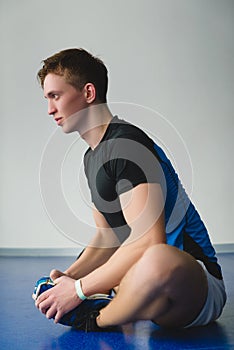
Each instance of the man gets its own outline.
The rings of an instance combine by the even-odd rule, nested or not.
[[[93,212],[96,225],[96,235],[80,257],[64,273],[53,269],[50,275],[56,286],[42,293],[36,300],[36,305],[47,318],[54,318],[58,323],[64,315],[78,306],[89,296],[115,288],[117,294],[109,304],[99,312],[95,322],[100,327],[119,325],[140,320],[151,320],[159,325],[167,327],[188,327],[208,324],[219,317],[226,300],[226,295],[220,267],[206,229],[196,210],[188,198],[170,162],[161,149],[140,129],[112,115],[106,103],[106,96],[108,81],[106,68],[102,61],[82,49],[69,49],[60,52],[45,60],[38,76],[48,102],[48,112],[65,133],[77,131],[89,146],[84,158],[84,165],[94,207]]]

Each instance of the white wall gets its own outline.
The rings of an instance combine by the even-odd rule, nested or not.
[[[76,247],[76,243],[61,233],[50,220],[44,209],[40,193],[39,179],[40,165],[43,150],[56,127],[47,115],[47,107],[36,79],[41,60],[61,49],[72,47],[83,47],[102,58],[109,68],[110,85],[108,98],[110,102],[123,102],[141,105],[157,111],[172,124],[182,137],[188,149],[193,169],[193,188],[192,197],[209,229],[212,241],[216,243],[234,243],[232,219],[234,214],[233,167],[233,94],[234,90],[233,39],[234,2],[230,0],[125,0],[115,1],[111,0],[91,1],[70,0],[66,1],[2,0],[0,4],[1,66],[1,102],[0,106],[1,126],[0,130],[1,164],[0,182],[1,190],[1,230],[0,247],[5,248],[62,248]],[[71,150],[72,161],[77,160],[76,168],[71,168],[71,178],[76,175],[81,162],[81,156],[86,147],[80,139]],[[58,135],[66,147],[74,141],[74,135]],[[77,227],[73,227],[79,236],[84,234],[84,225],[77,219]],[[76,189],[67,188],[70,198],[79,209],[80,204],[75,202]],[[85,208],[81,215],[85,222],[92,222],[91,214]],[[144,116],[136,121],[144,126],[144,117],[147,125],[150,117]],[[155,122],[151,130],[153,134],[157,134],[158,130]],[[53,152],[60,152],[55,141]],[[54,205],[59,204],[55,193]],[[164,141],[170,150],[169,140]]]

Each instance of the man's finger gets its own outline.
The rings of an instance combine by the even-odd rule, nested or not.
[[[47,294],[45,292],[43,293],[36,299],[35,304],[38,309],[40,304],[41,303],[48,298]]]
[[[54,321],[56,323],[58,323],[64,314],[64,313],[59,310],[58,310],[55,316]]]
[[[53,281],[60,277],[64,275],[64,273],[59,270],[55,269],[53,269],[50,273],[50,277]]]
[[[49,296],[50,298],[50,294],[49,292],[51,291],[46,292],[48,291],[44,292],[37,298],[37,299],[35,303],[36,307],[39,308],[41,307],[39,306],[43,303],[44,306],[46,301],[47,301],[47,304],[50,303]]]
[[[45,314],[48,319],[54,318],[56,314],[57,311],[55,306],[52,305],[46,312]]]

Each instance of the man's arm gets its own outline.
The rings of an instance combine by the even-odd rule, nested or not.
[[[117,286],[130,268],[135,264],[148,248],[156,244],[166,242],[164,215],[163,211],[164,203],[161,189],[159,185],[155,184],[141,184],[125,194],[121,195],[121,203],[123,212],[127,222],[132,230],[128,239],[109,258],[106,262],[81,279],[83,293],[87,296],[103,292]],[[58,278],[55,282],[56,286],[45,292],[40,295],[36,302],[36,306],[49,318],[54,317],[56,323],[66,313],[80,304],[82,300],[78,298],[75,289],[75,279],[66,276]]]
[[[131,266],[135,264],[148,248],[153,245],[166,242],[164,215],[163,209],[164,207],[164,201],[160,185],[156,184],[149,184],[145,183],[137,186],[130,191],[120,196],[121,204],[126,221],[131,228],[131,233],[129,237],[124,243],[110,258],[107,262],[83,278],[82,279],[82,287],[84,294],[88,296],[96,293],[99,291],[110,289],[118,285]]]
[[[120,243],[117,237],[114,232],[109,225],[102,214],[95,208],[93,210],[93,215],[97,229],[94,237],[89,244],[85,249],[83,254],[63,273],[74,279],[78,279],[85,276],[102,265],[108,261],[108,260],[114,253],[119,247]]]

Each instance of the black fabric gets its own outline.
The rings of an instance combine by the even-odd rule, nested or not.
[[[184,233],[183,237],[184,243],[184,251],[185,251],[192,255],[194,258],[203,262],[208,272],[218,279],[222,279],[222,273],[219,265],[215,262],[210,261],[209,259],[204,253],[202,249],[192,238],[192,237],[185,233]]]
[[[94,150],[88,149],[84,157],[84,165],[92,200],[98,210],[102,213],[109,224],[116,232],[121,242],[127,238],[130,233],[130,229],[126,223],[121,208],[119,196],[123,193],[142,183],[159,183],[165,187],[164,180],[164,176],[154,148],[154,142],[140,129],[124,121],[114,117],[109,125],[103,138],[99,144]]]

